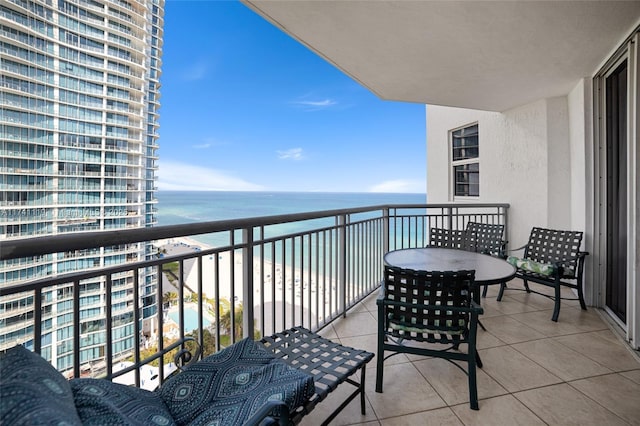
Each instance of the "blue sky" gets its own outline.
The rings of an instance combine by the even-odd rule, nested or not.
[[[192,1],[166,0],[161,94],[158,186],[160,190],[299,191],[347,192],[426,192],[425,105],[382,101],[349,77],[237,1]]]

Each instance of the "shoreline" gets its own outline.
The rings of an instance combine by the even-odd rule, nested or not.
[[[253,307],[256,313],[256,326],[260,328],[261,306],[265,309],[265,330],[272,327],[272,311],[276,313],[278,324],[284,308],[289,313],[292,305],[303,305],[305,317],[316,310],[323,311],[323,304],[328,304],[322,275],[316,274],[303,276],[300,268],[283,268],[281,264],[266,260],[255,259],[253,267],[253,281],[255,285],[253,293]],[[210,254],[198,256],[184,261],[184,286],[186,291],[198,293],[199,279],[197,258],[201,258],[202,268],[202,297],[209,299],[227,299],[230,303],[233,297],[235,305],[244,303],[243,290],[243,261],[241,253],[226,250],[216,253]],[[165,251],[167,257],[184,254],[195,253],[202,250],[215,250],[215,247],[210,247],[188,237],[181,237],[159,241],[159,247]],[[163,273],[163,295],[167,290],[167,274]],[[295,309],[295,319],[288,320],[297,323],[300,319],[300,312]],[[176,285],[170,284],[173,289],[168,291],[178,292]],[[233,292],[231,287],[232,281],[234,285]],[[329,281],[326,285],[333,286]],[[190,304],[186,301],[185,308]]]

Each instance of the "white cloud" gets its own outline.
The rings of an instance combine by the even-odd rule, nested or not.
[[[329,99],[325,99],[323,100],[308,100],[292,101],[292,104],[299,106],[303,108],[308,111],[313,111],[325,109],[337,105],[338,103],[337,101]]]
[[[196,63],[189,68],[184,70],[182,74],[182,79],[189,81],[195,81],[203,79],[207,75],[208,71],[208,66],[203,63]]]
[[[279,150],[277,151],[278,157],[279,159],[290,160],[300,160],[304,158],[302,148],[293,148],[283,151]]]
[[[396,179],[398,180],[393,180],[382,182],[373,186],[369,188],[369,192],[390,193],[421,193],[426,192],[426,182],[419,181],[415,180],[410,180]]]
[[[262,186],[229,175],[224,172],[204,167],[175,162],[169,161],[159,161],[158,182],[158,189],[163,190],[204,191],[209,190],[234,191],[258,191],[266,189]]]
[[[211,144],[209,143],[202,143],[204,144],[199,144],[193,145],[191,146],[195,149],[206,149],[211,147]]]

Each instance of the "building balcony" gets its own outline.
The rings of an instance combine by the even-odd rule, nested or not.
[[[155,258],[0,286],[0,302],[26,297],[35,304],[31,328],[11,329],[11,339],[5,338],[6,331],[0,321],[0,351],[19,343],[41,354],[51,354],[52,342],[40,307],[52,289],[64,284],[74,290],[66,297],[73,302],[73,368],[64,372],[68,378],[87,374],[86,364],[79,355],[84,348],[79,315],[83,283],[99,280],[105,282],[105,325],[104,357],[90,362],[92,376],[112,375],[117,364],[125,359],[136,362],[186,336],[194,336],[206,356],[244,337],[262,337],[298,324],[343,344],[376,353],[377,311],[375,300],[382,277],[383,255],[389,250],[427,246],[431,227],[462,228],[470,220],[509,225],[508,204],[380,206],[138,229],[4,241],[0,260],[135,243],[151,244],[157,251]],[[554,303],[542,295],[509,290],[501,302],[496,301],[497,288],[491,285],[487,297],[480,300],[485,312],[480,318],[486,330],[478,330],[478,349],[484,365],[478,372],[479,411],[469,410],[466,374],[443,360],[406,355],[395,356],[385,362],[384,393],[375,393],[375,357],[366,372],[366,415],[361,414],[358,402],[353,400],[332,424],[463,424],[637,424],[640,408],[632,395],[640,395],[640,361],[598,309],[581,310],[577,302],[564,302],[559,322],[550,321]],[[303,425],[318,425],[346,396],[340,387],[301,421]],[[132,304],[113,313],[114,292],[124,289],[111,283],[125,273],[132,273]],[[124,357],[113,352],[113,327],[131,325],[134,350]],[[214,235],[221,243],[212,248],[191,239],[199,235]],[[142,312],[157,300],[163,308],[145,316]],[[157,367],[159,379],[169,374],[163,363]],[[140,386],[140,377],[132,378],[131,384]],[[508,286],[523,288],[516,279]],[[160,281],[145,279],[155,275]]]

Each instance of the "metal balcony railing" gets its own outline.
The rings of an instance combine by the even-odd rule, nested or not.
[[[73,346],[72,359],[67,368],[57,365],[71,377],[80,377],[88,362],[80,356],[85,350],[100,354],[90,362],[99,366],[92,375],[111,375],[115,365],[127,359],[137,363],[145,357],[145,348],[161,351],[174,341],[192,335],[207,355],[244,337],[264,336],[298,324],[316,331],[341,316],[378,287],[382,278],[383,256],[388,250],[426,246],[431,227],[463,229],[469,221],[504,224],[508,235],[508,204],[426,204],[422,205],[389,205],[113,231],[76,233],[25,239],[4,239],[0,245],[0,261],[46,255],[52,266],[77,250],[100,249],[107,253],[114,246],[143,242],[141,253],[156,253],[143,260],[126,262],[18,283],[0,283],[0,351],[19,343],[55,359],[58,348]],[[102,295],[100,322],[86,312],[80,302],[84,297],[95,294],[98,289]],[[131,287],[132,300],[124,311],[122,304],[113,312],[114,292]],[[192,244],[184,239],[200,235],[210,236],[221,242],[214,247]],[[163,362],[158,365],[160,382],[165,375]],[[134,385],[140,385],[140,375],[137,371]],[[144,250],[152,244],[153,250]]]

